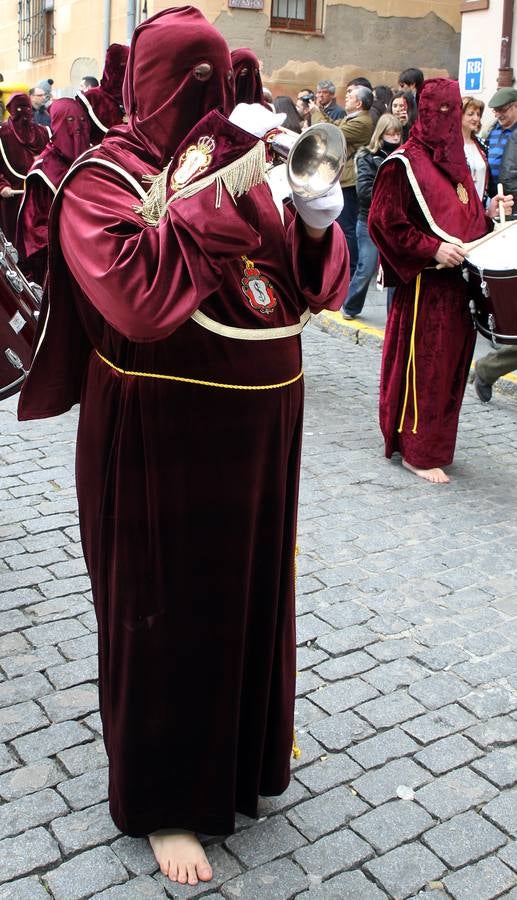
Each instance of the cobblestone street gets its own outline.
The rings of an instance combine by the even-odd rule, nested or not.
[[[95,620],[79,539],[74,482],[74,447],[77,410],[59,418],[20,425],[16,420],[16,397],[0,404],[0,900],[100,900],[204,897],[211,900],[375,900],[409,898],[475,900],[517,896],[517,422],[517,394],[495,393],[491,403],[482,405],[467,387],[450,485],[430,485],[384,459],[377,415],[380,345],[373,340],[361,344],[311,325],[305,329],[306,410],[297,562],[298,646],[297,736],[302,755],[294,761],[291,785],[282,797],[264,801],[258,822],[240,817],[235,835],[208,842],[215,877],[209,885],[175,886],[158,873],[147,842],[121,836],[107,810],[107,771],[98,713]]]

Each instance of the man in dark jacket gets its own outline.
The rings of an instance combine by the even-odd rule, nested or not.
[[[517,89],[509,87],[499,88],[487,104],[493,111],[497,121],[488,134],[488,160],[491,174],[492,194],[498,182],[502,184],[504,193],[517,196]],[[497,379],[517,368],[517,345],[506,345],[495,351],[491,351],[476,362],[474,386],[479,399],[483,402],[490,402],[492,395],[492,387]],[[516,218],[517,211],[511,217]]]
[[[336,89],[334,83],[328,80],[323,80],[317,83],[316,92],[316,104],[323,114],[333,121],[344,118],[345,114],[345,110],[337,104],[335,95]]]

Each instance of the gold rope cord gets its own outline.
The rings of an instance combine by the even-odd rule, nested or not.
[[[410,342],[410,349],[406,371],[405,391],[403,407],[400,422],[398,429],[398,433],[402,432],[404,423],[407,405],[409,390],[410,371],[412,370],[412,383],[414,414],[414,422],[412,430],[413,435],[417,433],[418,421],[418,411],[416,381],[416,368],[415,345],[416,326],[421,280],[421,273],[419,273],[416,279],[414,305],[412,328]]]
[[[245,385],[229,384],[202,380],[185,377],[146,372],[130,371],[117,366],[111,362],[96,350],[97,356],[107,365],[115,371],[123,375],[165,380],[208,387],[236,390],[258,391],[276,389],[288,386],[296,382],[302,378],[303,374],[303,369],[294,377],[283,382],[265,385]]]

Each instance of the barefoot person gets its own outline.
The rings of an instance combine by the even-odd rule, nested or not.
[[[457,81],[439,78],[426,81],[421,93],[418,118],[405,145],[381,164],[375,183],[369,217],[369,231],[380,252],[385,284],[396,287],[388,318],[383,351],[380,392],[380,421],[387,458],[400,451],[405,468],[434,484],[450,481],[443,468],[452,464],[460,410],[475,342],[475,333],[469,311],[466,285],[460,266],[466,252],[462,244],[487,234],[493,226],[483,209],[466,162],[461,126],[461,99]],[[496,215],[500,197],[495,197],[488,208],[490,218]],[[512,198],[503,198],[507,211],[511,210]]]
[[[331,224],[341,208],[328,197],[300,204],[301,213],[280,215],[268,187],[264,142],[226,118],[234,106],[234,83],[229,50],[220,33],[192,6],[161,11],[135,29],[123,90],[129,124],[112,128],[100,146],[82,155],[60,187],[50,217],[48,297],[40,314],[41,335],[18,411],[21,419],[58,415],[80,400],[77,446],[77,486],[82,540],[98,619],[100,708],[109,763],[109,805],[115,824],[129,836],[148,835],[161,870],[170,880],[193,885],[211,879],[212,869],[195,833],[226,834],[233,832],[236,812],[256,817],[259,795],[278,795],[289,785],[295,687],[294,558],[303,394],[300,331],[310,309],[337,308],[347,285],[347,248],[339,226]],[[269,120],[275,116],[260,105],[257,110]]]

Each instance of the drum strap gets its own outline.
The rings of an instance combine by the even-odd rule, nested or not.
[[[417,398],[416,375],[415,338],[421,280],[421,272],[416,277],[413,319],[410,341],[410,349],[406,371],[405,390],[403,408],[398,429],[398,433],[402,432],[405,418],[409,392],[410,378],[412,383],[414,418],[412,433],[416,435],[418,424],[418,407]]]

